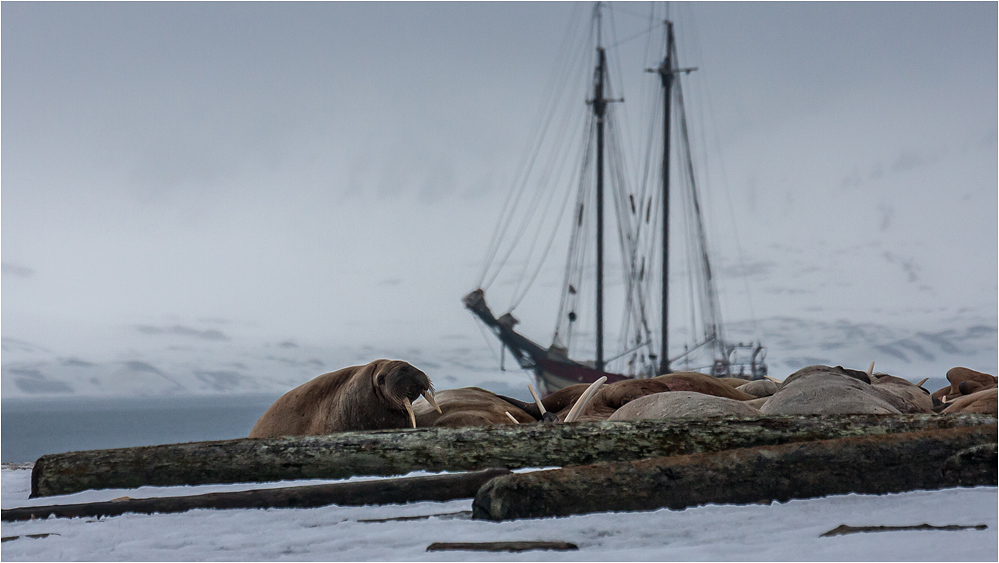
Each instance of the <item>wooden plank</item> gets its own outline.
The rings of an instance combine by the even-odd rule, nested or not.
[[[554,425],[530,424],[461,428],[429,428],[342,433],[326,436],[247,439],[74,452],[41,456],[34,465],[31,478],[31,497],[67,494],[89,489],[190,485],[325,478],[336,479],[359,475],[402,475],[416,470],[439,471],[466,471],[498,467],[510,468],[578,465],[603,461],[619,461],[859,435],[996,424],[994,415],[893,415],[779,416],[744,418],[687,419],[654,421],[594,422]]]
[[[875,494],[961,486],[997,485],[997,426],[985,426],[814,441],[626,462],[613,462],[511,475],[491,480],[479,492],[473,502],[473,518],[497,520],[559,516],[593,512],[653,510],[660,508],[678,509],[710,503],[757,503],[852,493]]]
[[[100,502],[3,509],[1,520],[6,521],[27,520],[52,516],[67,518],[115,516],[126,513],[177,513],[195,509],[312,508],[333,504],[344,505],[389,504],[424,501],[444,501],[463,498],[472,498],[480,487],[490,479],[511,473],[503,468],[467,473],[365,481],[213,493],[186,496],[137,499],[122,499]]]

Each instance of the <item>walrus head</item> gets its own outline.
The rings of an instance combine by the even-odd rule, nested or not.
[[[412,407],[412,402],[422,395],[440,413],[440,409],[433,397],[433,387],[429,378],[424,372],[404,361],[394,360],[379,360],[368,364],[372,367],[371,380],[374,394],[396,410],[405,412],[411,427],[416,428],[415,416]]]

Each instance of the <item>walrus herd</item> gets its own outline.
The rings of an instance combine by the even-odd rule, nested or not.
[[[380,359],[363,366],[355,366],[324,374],[286,393],[270,406],[250,432],[249,438],[330,434],[345,431],[401,428],[482,426],[502,424],[559,423],[592,420],[629,420],[724,416],[754,416],[788,414],[835,414],[970,413],[999,414],[996,376],[957,366],[946,373],[949,386],[932,393],[922,387],[926,379],[916,383],[887,374],[873,372],[874,362],[866,371],[819,365],[804,367],[782,381],[771,378],[750,382],[734,378],[717,378],[695,372],[678,372],[647,379],[626,380],[604,385],[604,378],[591,385],[572,385],[541,399],[531,385],[533,404],[474,387],[435,391],[427,374],[405,361]]]

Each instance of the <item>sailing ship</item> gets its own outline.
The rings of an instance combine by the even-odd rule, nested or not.
[[[679,65],[673,22],[668,17],[654,21],[661,57],[655,67],[643,69],[658,77],[659,95],[653,100],[647,156],[638,174],[639,181],[628,184],[614,107],[625,100],[616,96],[608,65],[608,50],[602,39],[602,4],[595,5],[587,38],[595,60],[588,61],[593,77],[584,76],[588,92],[585,111],[575,110],[583,119],[580,165],[571,187],[575,192],[572,208],[569,195],[556,215],[570,223],[565,274],[562,281],[556,328],[550,345],[545,347],[518,332],[512,310],[519,301],[497,318],[485,301],[487,272],[501,256],[499,269],[525,236],[527,223],[514,228],[514,242],[503,249],[504,230],[497,228],[479,287],[464,297],[464,305],[498,338],[502,346],[501,368],[508,350],[522,369],[532,371],[544,395],[573,384],[591,383],[604,376],[610,382],[668,374],[675,370],[698,371],[720,377],[763,378],[767,373],[765,348],[757,341],[746,344],[730,342],[724,338],[717,292],[708,253],[698,186],[695,180],[681,80],[697,69]],[[681,273],[690,289],[686,305],[691,318],[685,329],[694,336],[681,350],[672,349],[670,303],[671,257],[671,199],[686,211],[679,220],[687,236],[680,252],[690,261]],[[605,202],[612,200],[621,257],[622,283],[607,283]],[[524,197],[530,183],[525,180],[507,201],[499,222],[510,227],[515,208],[526,208],[532,216],[544,215],[555,197]],[[617,349],[607,354],[605,339],[606,286],[620,286],[617,304],[623,306]],[[540,244],[540,227],[529,241],[529,250],[547,257],[552,243]],[[540,174],[540,190],[557,183],[549,170]],[[593,356],[584,360],[569,357],[579,349]],[[539,158],[540,141],[528,156],[532,163]],[[529,274],[524,261],[528,288],[540,269]],[[589,319],[588,329],[579,328],[583,319]],[[586,305],[583,295],[594,298],[592,305]]]

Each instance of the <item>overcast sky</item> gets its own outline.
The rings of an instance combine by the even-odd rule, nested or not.
[[[474,287],[489,236],[525,148],[566,27],[591,7],[572,3],[4,3],[2,9],[2,336],[45,346],[60,354],[108,357],[139,347],[158,330],[311,344],[371,342],[386,346],[421,346],[477,330],[459,298]],[[787,242],[801,226],[827,220],[854,240],[903,224],[895,235],[900,245],[944,240],[955,248],[937,273],[913,245],[886,257],[901,256],[933,286],[942,307],[983,309],[995,326],[996,280],[997,7],[996,3],[711,3],[676,5],[681,54],[709,95],[713,124],[735,206],[762,214],[756,233],[744,233],[746,246]],[[643,29],[647,3],[613,5],[618,38]],[[781,302],[759,298],[757,314],[779,315]],[[974,279],[953,288],[941,285],[960,270]],[[750,260],[779,261],[778,255],[750,252]],[[843,297],[834,293],[812,298],[823,303]]]

